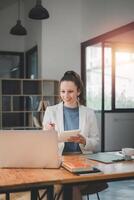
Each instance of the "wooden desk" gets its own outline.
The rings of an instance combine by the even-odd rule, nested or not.
[[[93,161],[89,161],[100,169],[101,169],[103,173],[98,173],[86,175],[82,175],[82,176],[75,175],[62,168],[58,169],[0,169],[0,193],[5,193],[9,194],[11,192],[28,191],[32,191],[33,196],[32,194],[31,198],[32,200],[36,200],[37,198],[37,193],[38,189],[42,189],[47,188],[49,192],[48,193],[48,199],[51,200],[53,199],[53,185],[57,184],[70,185],[89,182],[97,181],[112,181],[130,179],[134,179],[134,161],[126,161],[109,164],[105,164]],[[65,159],[72,159],[75,157],[71,156],[65,156]],[[86,159],[82,157],[84,156],[77,156],[78,159]],[[7,198],[8,200],[8,196],[7,194]]]
[[[60,170],[58,169],[0,169],[0,193],[6,193],[6,199],[8,200],[9,198],[9,193],[16,192],[27,191],[31,191],[31,199],[33,200],[37,200],[37,196],[39,188],[40,189],[47,189],[48,191],[48,196],[50,200],[53,200],[53,185],[58,183],[59,181],[59,176]]]
[[[125,179],[134,178],[134,160],[128,161],[116,162],[109,164],[107,164],[91,160],[87,159],[82,155],[75,155],[71,156],[65,156],[64,158],[65,160],[72,159],[83,159],[87,162],[91,163],[94,167],[95,166],[103,172],[101,173],[92,173],[88,175],[80,175],[82,176],[75,175],[66,171],[65,173],[64,171],[64,177],[61,178],[61,182],[62,184],[66,183],[70,183],[90,181],[99,181],[104,180],[111,181]],[[62,168],[61,170],[63,170]]]
[[[72,196],[67,194],[69,194],[70,187],[72,188],[73,185],[75,185],[94,182],[101,182],[106,181],[106,182],[122,180],[130,179],[134,179],[134,159],[133,161],[129,161],[115,162],[110,164],[106,164],[99,162],[91,160],[85,160],[85,157],[83,156],[79,156],[75,155],[73,156],[65,156],[64,158],[65,160],[76,159],[83,159],[87,162],[91,163],[91,165],[95,166],[103,172],[99,173],[92,173],[84,175],[75,175],[68,172],[64,172],[64,177],[61,178],[61,184],[63,184],[67,190],[67,191],[64,196],[64,200],[71,200],[72,198]]]

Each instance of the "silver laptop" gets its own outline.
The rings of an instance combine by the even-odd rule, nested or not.
[[[30,130],[0,130],[0,168],[57,168],[60,166],[61,162],[58,151],[58,137],[56,131]]]

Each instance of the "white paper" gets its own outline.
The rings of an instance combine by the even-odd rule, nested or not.
[[[78,129],[79,130],[74,130],[64,131],[59,134],[58,138],[58,142],[67,142],[70,137],[77,136],[80,134],[80,130]]]

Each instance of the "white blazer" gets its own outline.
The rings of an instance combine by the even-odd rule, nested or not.
[[[80,105],[79,108],[79,128],[81,132],[81,134],[85,137],[86,141],[86,145],[84,145],[80,144],[80,149],[81,147],[82,152],[89,151],[94,151],[99,140],[99,137],[97,124],[96,117],[94,111],[87,107],[82,105]],[[44,129],[47,124],[50,123],[50,122],[55,124],[55,128],[59,135],[64,131],[63,112],[63,102],[60,103],[53,106],[48,106],[45,112],[45,114],[43,120],[43,125]],[[59,148],[61,154],[64,148],[64,143],[59,143]]]

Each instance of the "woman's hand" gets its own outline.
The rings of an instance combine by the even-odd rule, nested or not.
[[[46,124],[45,127],[46,130],[55,130],[55,124],[50,122],[51,123]]]
[[[80,134],[76,135],[78,136],[71,136],[68,140],[68,142],[72,142],[79,143],[85,145],[86,145],[86,139]]]

